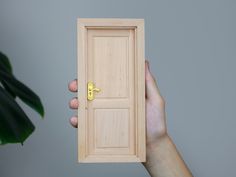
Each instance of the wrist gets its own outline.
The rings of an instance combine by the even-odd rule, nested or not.
[[[149,154],[156,150],[156,149],[159,145],[164,143],[165,142],[170,139],[169,135],[166,133],[161,136],[153,137],[152,139],[148,139],[147,142],[147,147],[146,145],[147,150],[147,154]]]
[[[154,168],[156,168],[156,164],[160,163],[158,162],[161,156],[162,152],[161,152],[163,148],[161,147],[166,146],[164,145],[169,143],[167,142],[171,139],[170,138],[167,133],[160,136],[156,137],[158,138],[154,138],[151,140],[147,141],[146,152],[146,162],[143,163],[144,166],[148,171]]]

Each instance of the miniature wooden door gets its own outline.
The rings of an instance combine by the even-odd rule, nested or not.
[[[78,97],[79,101],[78,116],[78,156],[79,162],[144,162],[146,158],[146,154],[145,129],[146,125],[145,116],[145,76],[144,67],[145,63],[144,56],[144,21],[141,19],[80,19],[78,21]]]

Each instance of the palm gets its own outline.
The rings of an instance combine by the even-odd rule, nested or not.
[[[165,113],[165,105],[164,100],[160,94],[160,92],[158,88],[155,80],[151,73],[150,73],[148,65],[146,63],[146,108],[147,128],[147,143],[151,142],[162,136],[166,134],[166,130]]]

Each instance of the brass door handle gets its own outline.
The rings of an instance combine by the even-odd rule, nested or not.
[[[91,101],[94,99],[94,90],[95,92],[99,92],[102,90],[100,89],[95,87],[95,84],[93,82],[89,81],[87,84],[87,98],[90,102]]]

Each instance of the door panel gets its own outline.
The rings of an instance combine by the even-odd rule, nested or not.
[[[88,57],[91,64],[89,67],[89,71],[91,78],[96,84],[97,88],[102,88],[102,92],[98,93],[96,97],[97,98],[113,99],[116,98],[118,99],[123,98],[127,98],[129,94],[129,88],[128,84],[131,79],[129,78],[129,74],[133,74],[132,70],[129,66],[128,62],[131,62],[131,68],[133,66],[133,53],[128,49],[133,47],[133,36],[132,34],[133,30],[88,30],[88,50],[89,48]],[[110,86],[110,85],[112,85],[112,90]]]
[[[145,161],[145,96],[144,69],[143,20],[103,19],[79,19],[78,24],[78,58],[78,79],[78,97],[80,101],[80,106],[78,110],[79,120],[79,162],[136,162]],[[93,91],[93,96],[92,100],[88,100],[89,93],[87,85],[88,82],[92,82],[98,91]]]
[[[128,129],[129,129],[128,125],[129,113],[128,109],[95,109],[95,113],[94,117],[95,121],[95,131],[96,139],[95,143],[96,143],[95,147],[100,148],[127,148],[129,145],[128,141],[129,139],[128,135],[129,135]]]

